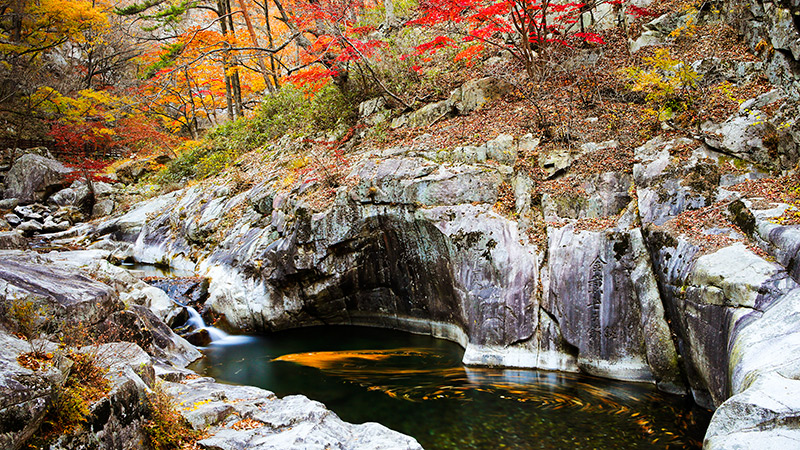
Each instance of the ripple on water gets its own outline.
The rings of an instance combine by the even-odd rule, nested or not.
[[[658,392],[652,385],[610,381],[580,375],[530,370],[510,370],[464,367],[459,363],[464,352],[458,345],[426,336],[412,335],[395,331],[357,327],[316,327],[289,331],[235,342],[216,343],[205,351],[206,357],[195,366],[196,370],[225,382],[256,385],[273,391],[280,396],[300,393],[323,402],[345,420],[356,423],[375,421],[415,437],[427,450],[464,449],[638,449],[699,448],[710,417],[710,412],[692,406],[683,399]]]

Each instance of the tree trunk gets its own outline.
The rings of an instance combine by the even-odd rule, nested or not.
[[[265,25],[267,33],[269,45],[269,49],[272,50],[274,49],[274,43],[271,26],[269,14],[269,0],[264,0],[264,9]],[[276,68],[276,58],[274,53],[270,53],[270,65],[273,83],[274,87],[276,91],[280,89],[280,85]]]
[[[233,106],[233,92],[231,78],[229,72],[229,52],[225,52],[223,56],[223,70],[226,92],[226,109],[229,120],[235,120],[235,114]],[[222,0],[217,0],[217,14],[220,19],[220,27],[223,38],[228,35],[227,23],[224,17],[228,12],[226,11],[225,4]]]
[[[244,0],[238,0],[238,3],[242,11],[248,31],[250,35],[253,46],[257,48],[260,46],[257,36],[255,32]],[[269,71],[267,68],[263,57],[259,55],[257,60],[263,76],[267,89],[272,92],[273,88],[269,76]]]

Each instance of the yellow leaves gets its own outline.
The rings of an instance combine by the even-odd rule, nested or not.
[[[19,7],[22,11],[22,21],[18,42],[6,42],[2,47],[2,51],[18,53],[36,53],[68,41],[75,43],[86,43],[91,41],[94,35],[108,28],[109,24],[106,14],[94,7],[90,1],[80,0],[40,0],[35,2],[23,0]],[[96,33],[86,33],[92,30]]]
[[[621,69],[618,73],[630,81],[630,89],[635,92],[641,92],[646,94],[645,100],[651,105],[650,111],[660,120],[665,120],[671,117],[675,111],[687,108],[693,101],[694,89],[701,77],[688,63],[672,58],[668,49],[658,49],[653,56],[643,58],[649,68],[631,67]]]
[[[688,13],[685,17],[685,23],[681,26],[675,29],[670,33],[670,37],[678,39],[682,36],[687,37],[691,37],[695,35],[697,30],[697,16],[699,12],[694,6],[690,6],[684,10]]]

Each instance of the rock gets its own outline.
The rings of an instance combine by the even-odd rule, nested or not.
[[[151,201],[140,204],[123,215],[109,220],[98,225],[96,233],[97,236],[103,236],[108,235],[114,239],[120,241],[134,241],[148,220],[148,215],[161,210],[168,205],[173,205],[175,199],[178,194],[173,192],[157,198]]]
[[[171,311],[165,320],[165,322],[170,328],[175,329],[182,327],[186,324],[190,317],[187,308],[179,308]]]
[[[147,174],[155,172],[158,164],[155,157],[152,158],[131,160],[121,164],[117,168],[115,172],[116,175],[122,183],[129,184],[133,183],[137,181]]]
[[[680,139],[665,141],[657,137],[635,150],[635,156],[639,162],[634,165],[633,171],[638,201],[639,216],[644,224],[662,225],[671,219],[686,211],[705,207],[715,201],[721,177],[720,169],[714,161],[709,160],[703,150],[695,151],[689,161],[674,161],[669,154],[671,150],[680,146],[692,145],[694,142],[688,139]]]
[[[414,112],[400,117],[393,120],[391,126],[393,128],[397,128],[401,126],[416,127],[426,127],[442,119],[449,117],[452,112],[452,106],[450,102],[446,100],[428,104]]]
[[[386,108],[386,100],[382,97],[378,97],[362,102],[359,106],[359,116],[369,125],[375,125],[386,121],[391,114],[391,111]]]
[[[648,30],[643,32],[638,38],[629,42],[629,46],[631,53],[635,53],[645,47],[654,46],[659,46],[664,45],[670,41],[657,31]]]
[[[15,214],[11,213],[4,215],[4,220],[12,227],[16,227],[22,223],[22,219],[20,219],[20,217]]]
[[[627,207],[631,200],[629,192],[633,184],[630,175],[616,172],[607,172],[605,173],[586,176],[580,186],[584,194],[565,193],[558,196],[547,194],[542,194],[542,212],[546,221],[558,221],[562,219],[580,219],[605,217],[617,215]]]
[[[211,343],[212,339],[207,329],[203,328],[201,329],[195,330],[183,336],[189,343],[195,346],[202,347],[206,347]]]
[[[30,220],[20,224],[15,228],[20,232],[22,232],[29,236],[42,231],[44,227],[40,223],[34,220]]]
[[[7,198],[9,199],[4,199],[0,200],[0,210],[12,210],[18,206],[19,204],[19,199],[15,198]]]
[[[108,216],[114,211],[115,203],[112,199],[104,199],[94,204],[92,212],[92,217],[94,218]]]
[[[19,232],[15,231],[8,232],[0,232],[0,250],[10,250],[19,249],[19,250],[27,248],[27,241]]]
[[[561,229],[548,230],[550,253],[547,270],[549,282],[545,286],[548,296],[543,306],[558,323],[565,338],[577,351],[577,364],[584,371],[601,376],[633,380],[654,380],[655,376],[648,363],[648,347],[653,357],[658,352],[666,352],[659,359],[659,378],[671,383],[680,383],[676,349],[664,348],[663,338],[670,335],[655,289],[656,284],[640,234],[615,231],[593,232],[575,232],[568,226]],[[661,339],[645,334],[643,325],[656,326]],[[629,276],[635,269],[636,279]],[[638,250],[632,253],[634,245]]]
[[[135,343],[153,357],[167,362],[178,367],[185,367],[202,356],[194,346],[174,333],[165,323],[146,307],[138,305],[133,305],[126,310],[117,312],[109,316],[101,327],[103,333],[115,339],[130,341]]]
[[[51,195],[64,187],[68,181],[67,175],[74,172],[55,160],[31,154],[27,154],[16,160],[6,176],[5,183],[6,188],[4,194],[5,198],[17,198],[20,203],[28,203],[45,200]]]
[[[73,224],[81,222],[85,220],[85,216],[81,209],[75,206],[71,206],[62,206],[58,208],[52,217],[57,220],[62,219],[67,221]]]
[[[706,133],[705,142],[710,146],[718,150],[731,155],[769,168],[786,169],[793,167],[799,159],[797,146],[790,134],[783,130],[779,129],[768,120],[765,114],[757,110],[748,110],[729,119],[721,124],[704,124],[702,130]]]
[[[692,289],[703,290],[697,294],[703,298],[704,303],[723,306],[757,308],[757,301],[764,297],[768,285],[773,290],[786,290],[794,284],[776,265],[768,262],[751,252],[742,244],[736,244],[721,249],[713,253],[701,256],[695,262],[692,274],[688,281]]]
[[[486,143],[486,154],[488,158],[509,166],[513,166],[517,159],[517,150],[514,137],[506,134],[502,134],[494,139]]]
[[[66,188],[59,191],[54,194],[48,199],[48,203],[54,205],[58,206],[73,205],[77,204],[80,200],[78,199],[80,195],[81,199],[85,199],[88,194],[88,188],[79,194],[77,191],[71,188]]]
[[[691,63],[691,69],[701,76],[702,83],[708,85],[724,81],[727,81],[735,84],[748,83],[763,77],[764,63],[759,61],[732,61],[714,57],[709,57]]]
[[[108,371],[105,376],[110,382],[110,390],[105,397],[90,405],[87,422],[70,433],[60,436],[49,448],[53,450],[70,450],[80,448],[90,448],[100,450],[135,450],[143,448],[148,439],[144,427],[145,423],[151,416],[148,394],[152,395],[151,387],[155,387],[155,377],[153,364],[149,356],[134,344],[119,342],[81,348],[79,352],[92,354],[100,367]]]
[[[581,22],[581,29],[592,29],[594,32],[611,29],[617,26],[619,21],[615,9],[612,4],[603,3],[596,6],[592,12],[588,12],[581,14],[580,20]]]
[[[123,305],[109,286],[96,281],[78,272],[57,266],[44,258],[18,251],[0,251],[0,287],[6,294],[6,302],[15,296],[31,299],[47,306],[54,326],[67,322],[71,325],[80,325],[89,326],[102,322],[111,312],[121,309]]]
[[[50,364],[36,371],[21,366],[17,359],[19,355],[32,351],[29,343],[11,336],[4,331],[0,331],[0,346],[3,350],[0,354],[0,447],[8,449],[16,448],[36,433],[64,378],[61,372]]]
[[[573,162],[577,159],[577,155],[572,154],[569,150],[555,150],[549,152],[541,157],[539,160],[540,167],[544,170],[548,178],[552,178],[562,173],[571,166]]]
[[[349,324],[388,327],[446,338],[465,346],[464,364],[578,371],[606,377],[653,382],[666,392],[691,393],[699,404],[711,409],[759,384],[761,378],[775,375],[796,379],[798,295],[798,228],[767,223],[789,206],[783,205],[769,217],[721,186],[760,176],[758,171],[726,176],[723,169],[731,160],[695,140],[655,138],[636,149],[634,170],[571,177],[568,163],[559,166],[576,184],[575,192],[537,197],[537,180],[506,167],[505,153],[532,152],[535,140],[502,136],[487,144],[437,150],[430,136],[422,136],[412,145],[371,152],[351,168],[349,186],[342,186],[326,209],[313,213],[299,191],[278,193],[266,183],[235,195],[213,186],[197,186],[134,206],[128,216],[103,223],[93,237],[125,237],[137,260],[190,268],[209,277],[207,309],[233,331],[257,332],[321,324]],[[732,201],[718,210],[733,215],[742,228],[788,269],[760,257],[741,244],[706,247],[674,225],[676,216],[722,201]],[[212,407],[186,418],[196,425],[215,424],[207,444],[224,448],[254,444],[252,439],[272,439],[273,431],[245,436],[224,430],[232,419],[231,405],[211,390]],[[585,144],[566,159],[619,146],[611,141]],[[775,422],[774,434],[787,433],[794,405],[788,405]],[[727,424],[715,440],[741,434],[752,423],[742,419],[741,425]],[[741,239],[740,232],[718,225],[700,232]],[[494,211],[501,188],[514,218]],[[181,312],[167,308],[156,314],[178,322]],[[539,237],[546,225],[546,243]],[[148,304],[145,298],[130,303]],[[508,202],[509,187],[515,198]]]
[[[18,206],[14,208],[14,212],[20,217],[26,220],[34,220],[39,222],[43,221],[44,217],[41,212],[44,208],[36,208],[38,211],[34,211],[34,206]]]
[[[368,450],[421,450],[421,446],[414,439],[375,423],[355,425],[344,422],[321,404],[299,395],[287,396],[280,400],[272,393],[258,388],[217,384],[206,377],[178,383],[164,382],[165,390],[179,400],[181,405],[193,406],[178,408],[182,415],[197,429],[206,429],[208,436],[198,442],[201,447],[228,450],[247,448],[257,450],[322,450],[328,448]],[[235,430],[232,426],[245,416],[261,426],[246,430]]]
[[[470,80],[452,92],[447,102],[458,114],[466,115],[480,108],[487,103],[503,96],[513,88],[511,84],[505,81],[490,77],[486,77],[480,79]]]
[[[70,228],[71,225],[69,221],[64,220],[64,221],[57,222],[49,215],[45,220],[41,227],[41,232],[46,233],[53,233],[58,232],[65,231]]]

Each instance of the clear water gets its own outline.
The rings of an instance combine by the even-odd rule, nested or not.
[[[464,367],[460,363],[463,351],[456,343],[389,330],[358,327],[316,327],[287,331],[257,338],[238,345],[212,346],[205,350],[206,356],[193,369],[224,382],[260,386],[281,396],[300,393],[324,403],[346,421],[357,423],[373,421],[415,437],[426,450],[464,449],[670,449],[699,448],[710,417],[710,412],[694,407],[685,399],[660,393],[652,385],[618,382],[577,375],[530,370],[506,370]]]
[[[194,277],[197,275],[194,272],[172,268],[168,266],[147,264],[134,262],[123,262],[118,265],[126,269],[139,272],[142,277],[172,278],[181,277]]]

